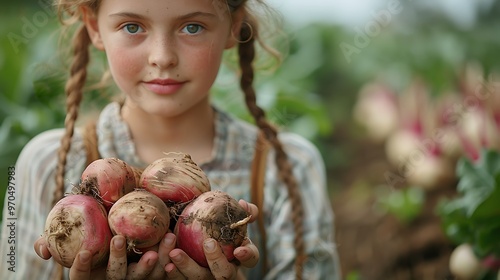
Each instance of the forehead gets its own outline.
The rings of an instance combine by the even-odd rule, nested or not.
[[[190,13],[200,11],[212,13],[220,17],[229,14],[229,9],[226,0],[143,0],[139,1],[135,0],[100,0],[98,13],[113,13],[127,11],[132,11],[138,13],[167,17],[172,14],[177,13]]]

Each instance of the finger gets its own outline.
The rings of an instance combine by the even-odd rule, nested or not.
[[[90,251],[86,250],[81,250],[77,255],[70,269],[70,279],[75,280],[85,280],[90,279],[91,267],[91,255]]]
[[[240,206],[242,206],[245,211],[251,215],[251,218],[249,222],[251,222],[255,221],[258,216],[259,212],[259,210],[257,206],[255,204],[249,203],[242,199],[241,198],[238,202]]]
[[[44,237],[41,237],[37,239],[34,244],[34,249],[37,254],[37,255],[46,260],[52,257],[48,249],[47,244],[47,243]]]
[[[241,246],[236,248],[233,253],[235,257],[240,263],[241,266],[245,267],[252,268],[256,266],[259,260],[259,252],[257,247],[252,243],[251,243],[250,239],[246,238],[242,244]]]
[[[149,279],[148,275],[151,273],[158,260],[158,253],[154,251],[146,251],[140,259],[138,263],[130,264],[127,271],[127,275],[126,279],[145,279]]]
[[[237,271],[235,265],[229,262],[223,252],[221,248],[214,239],[209,238],[204,241],[204,245],[203,247],[211,272],[216,279],[235,279]]]
[[[127,272],[127,254],[125,246],[126,241],[124,237],[120,235],[117,235],[112,238],[111,242],[110,251],[110,255],[106,272],[107,276],[107,279],[112,280],[125,279]]]
[[[165,271],[169,280],[183,280],[187,278],[177,269],[177,268],[174,263],[168,263],[165,267]]]
[[[189,279],[210,279],[212,278],[209,270],[200,266],[183,251],[179,249],[175,249],[171,251],[169,255],[172,262],[182,275]]]
[[[161,279],[165,277],[165,267],[170,261],[169,253],[175,248],[176,242],[175,244],[176,239],[175,235],[171,233],[167,233],[159,245],[158,252],[158,261],[155,266],[153,270],[150,274],[148,278],[151,279]]]

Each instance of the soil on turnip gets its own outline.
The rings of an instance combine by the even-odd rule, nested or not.
[[[436,215],[436,206],[440,199],[455,195],[455,183],[427,193],[424,207],[420,214],[413,220],[406,223],[398,219],[393,215],[379,209],[376,202],[377,198],[376,187],[385,184],[384,174],[395,169],[386,161],[383,144],[375,144],[366,140],[355,140],[339,129],[332,142],[332,149],[342,149],[345,158],[349,159],[345,165],[334,167],[328,170],[332,193],[332,203],[335,213],[335,231],[343,278],[346,279],[348,275],[357,274],[362,280],[435,280],[454,279],[448,268],[448,260],[454,246],[447,238],[442,230],[440,218]]]
[[[53,219],[57,222],[50,224],[49,228],[46,234],[50,238],[55,238],[56,244],[63,250],[61,254],[65,253],[63,249],[60,245],[65,243],[71,235],[72,231],[77,229],[83,224],[79,218],[76,222],[72,222],[73,218],[69,220],[69,212],[64,209],[60,209],[55,218]]]
[[[79,194],[90,195],[96,199],[102,204],[103,200],[99,193],[97,177],[88,177],[79,184],[75,186],[72,190],[72,194]]]
[[[210,213],[200,212],[193,212],[183,219],[183,223],[187,225],[197,221],[204,227],[209,235],[216,240],[225,244],[231,244],[238,247],[246,236],[246,231],[236,225],[239,223],[243,225],[247,223],[249,218],[244,210],[240,207],[236,201],[232,201],[232,197],[227,197],[227,199],[224,203],[224,207],[213,208],[217,210]],[[210,196],[203,201],[207,204],[216,203],[215,197]]]
[[[116,202],[110,210],[108,217],[108,222],[113,234],[123,234],[127,240],[127,250],[137,251],[139,249],[150,247],[159,242],[168,229],[170,222],[169,210],[162,200],[154,195],[142,189],[138,189],[126,195]]]

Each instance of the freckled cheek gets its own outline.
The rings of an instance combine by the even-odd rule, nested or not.
[[[218,52],[216,53],[209,50],[202,50],[204,51],[199,51],[191,54],[189,57],[191,63],[191,69],[201,71],[205,73],[208,71],[213,74],[216,75],[220,66],[222,55],[222,53]]]
[[[108,60],[110,67],[111,72],[115,80],[119,83],[123,81],[130,82],[142,79],[143,77],[140,76],[145,63],[143,59],[139,56],[132,53],[128,50],[127,51],[120,49],[116,49],[109,53],[113,55],[108,56]]]

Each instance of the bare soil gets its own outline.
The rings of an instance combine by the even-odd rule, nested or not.
[[[412,221],[406,223],[398,219],[393,215],[383,211],[377,206],[376,199],[377,186],[387,185],[383,174],[394,169],[386,160],[383,145],[366,142],[350,142],[348,146],[341,141],[346,139],[335,139],[336,148],[344,148],[350,159],[348,165],[329,170],[329,179],[333,184],[332,202],[335,213],[335,231],[344,279],[350,274],[355,273],[362,279],[375,280],[437,280],[454,279],[448,268],[449,257],[454,247],[445,235],[442,229],[440,220],[436,213],[436,206],[440,199],[455,195],[455,183],[449,186],[444,186],[438,190],[426,193],[425,205],[419,215]]]

